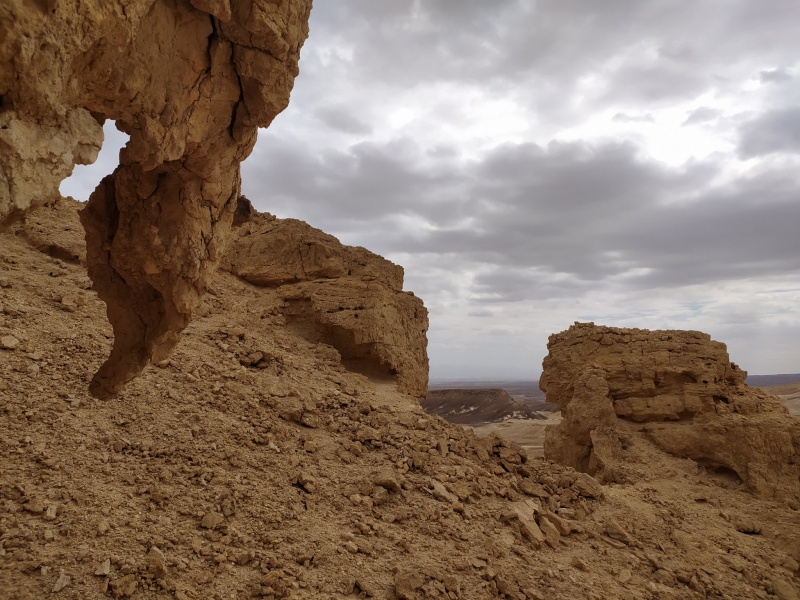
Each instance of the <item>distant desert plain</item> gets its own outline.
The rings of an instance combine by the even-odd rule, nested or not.
[[[479,435],[486,436],[493,433],[519,444],[531,457],[542,457],[544,453],[544,439],[546,428],[562,421],[557,405],[546,403],[545,394],[540,390],[537,380],[475,380],[443,379],[430,381],[428,399],[423,402],[424,408],[458,424],[467,427]],[[800,373],[790,374],[760,375],[748,376],[747,383],[779,398],[792,415],[800,416]],[[527,408],[524,415],[498,405],[499,392],[503,391]],[[450,412],[459,414],[457,418],[447,414],[447,410],[441,406],[439,411],[431,410],[434,405],[433,398],[441,399],[447,392]],[[479,407],[482,397],[487,405]],[[457,391],[464,392],[464,397],[460,398]]]

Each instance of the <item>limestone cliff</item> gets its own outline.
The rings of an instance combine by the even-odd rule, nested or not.
[[[636,478],[637,446],[644,440],[672,456],[691,459],[701,468],[731,480],[743,482],[750,490],[765,497],[800,497],[800,420],[791,417],[778,399],[744,384],[746,373],[730,362],[725,345],[711,340],[707,334],[693,331],[653,331],[604,327],[577,323],[568,330],[550,337],[540,385],[548,401],[559,405],[564,420],[548,431],[545,443],[545,457],[612,481]]]
[[[311,342],[328,344],[337,350],[345,367],[373,378],[396,379],[402,390],[418,398],[426,394],[428,379],[427,340],[428,317],[422,301],[411,293],[402,291],[403,268],[363,248],[343,245],[335,238],[295,219],[279,220],[265,213],[252,216],[239,227],[222,262],[222,268],[257,286],[275,288],[283,302],[281,309],[289,327]]]
[[[120,166],[97,187],[81,217],[86,233],[88,269],[96,290],[106,303],[116,339],[110,357],[95,376],[91,388],[99,396],[115,393],[153,358],[162,359],[172,349],[202,297],[210,271],[220,256],[240,191],[240,163],[253,149],[258,127],[266,127],[286,105],[298,68],[299,51],[307,35],[311,0],[111,0],[94,4],[72,0],[5,0],[0,6],[0,223],[54,197],[61,180],[70,174],[74,165],[93,162],[102,141],[102,123],[110,117],[131,139],[120,155]]]

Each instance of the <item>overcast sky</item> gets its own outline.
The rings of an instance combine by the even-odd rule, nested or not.
[[[290,107],[262,132],[253,154],[243,165],[243,191],[261,211],[302,219],[351,245],[362,245],[406,267],[406,288],[421,297],[430,311],[429,350],[432,378],[537,378],[549,336],[580,320],[625,327],[699,329],[728,344],[732,359],[753,374],[800,372],[800,8],[798,0],[496,0],[317,0]],[[101,175],[112,170],[121,134],[107,128],[109,140],[95,170],[83,167],[61,190],[84,200]]]

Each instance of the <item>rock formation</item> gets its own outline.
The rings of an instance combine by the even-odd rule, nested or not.
[[[347,368],[374,378],[396,379],[402,390],[419,398],[426,393],[428,380],[427,339],[427,312],[421,300],[411,293],[402,291],[403,268],[361,247],[344,246],[335,238],[294,219],[280,220],[266,213],[249,216],[238,229],[222,262],[222,268],[257,286],[275,289],[283,303],[280,309],[289,327],[311,342],[326,344],[335,348]]]
[[[58,186],[76,164],[92,163],[102,142],[102,122],[111,118],[131,139],[120,155],[120,166],[97,187],[81,217],[86,230],[87,262],[94,287],[105,302],[116,339],[110,357],[95,376],[90,389],[99,397],[115,393],[153,358],[162,359],[172,349],[203,294],[209,274],[221,254],[240,190],[239,164],[253,149],[258,127],[266,127],[286,105],[298,68],[299,51],[306,37],[311,0],[258,1],[254,0],[113,0],[91,4],[76,0],[5,0],[0,7],[0,223],[56,196]]]
[[[548,401],[559,405],[563,418],[561,424],[549,429],[545,441],[545,457],[610,481],[636,478],[637,449],[645,442],[672,456],[692,460],[712,474],[744,485],[759,496],[800,499],[800,420],[792,418],[776,398],[744,384],[746,373],[730,362],[725,345],[711,340],[707,334],[693,331],[653,331],[604,327],[577,323],[568,330],[550,337],[540,385]]]

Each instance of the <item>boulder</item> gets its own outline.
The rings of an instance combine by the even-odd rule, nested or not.
[[[403,268],[363,248],[343,245],[334,237],[295,219],[277,219],[270,214],[250,214],[237,230],[222,261],[223,268],[257,286],[275,289],[283,303],[281,309],[289,328],[310,342],[326,344],[337,350],[345,367],[374,379],[396,380],[402,390],[418,398],[426,395],[428,380],[427,339],[428,317],[422,301],[410,292],[403,292]]]
[[[563,422],[548,429],[545,441],[545,457],[607,480],[616,480],[630,460],[628,448],[639,439],[653,444],[658,450],[672,456],[694,460],[699,468],[719,477],[741,482],[752,492],[768,498],[795,498],[800,492],[800,419],[790,417],[778,399],[743,383],[747,373],[730,361],[725,345],[698,331],[653,331],[604,327],[588,323],[577,323],[564,332],[550,336],[540,384],[549,402],[559,405]]]

